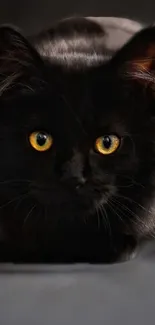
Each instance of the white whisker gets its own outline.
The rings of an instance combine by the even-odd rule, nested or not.
[[[23,223],[23,227],[24,227],[29,218],[33,211],[36,207],[36,205],[33,205],[33,206],[29,211],[25,218]]]

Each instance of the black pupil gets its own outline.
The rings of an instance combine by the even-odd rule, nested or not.
[[[37,140],[38,145],[41,146],[45,145],[45,144],[47,140],[47,135],[43,133],[38,133],[37,136],[36,140]]]
[[[112,141],[110,137],[109,136],[105,136],[103,139],[103,146],[107,149],[109,149],[111,146],[112,145]]]

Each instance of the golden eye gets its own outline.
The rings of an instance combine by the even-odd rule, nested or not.
[[[53,143],[53,139],[50,134],[49,134],[45,132],[37,131],[38,132],[34,132],[30,134],[29,139],[31,146],[36,150],[41,152],[46,151],[50,149]]]
[[[107,135],[97,138],[97,139],[95,143],[95,149],[100,153],[104,155],[109,155],[115,152],[118,148],[120,144],[120,139],[115,135]]]

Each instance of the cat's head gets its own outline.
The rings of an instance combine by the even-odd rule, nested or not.
[[[155,46],[155,29],[151,28],[138,33],[129,43],[107,62],[104,56],[106,49],[103,48],[103,56],[97,65],[97,46],[91,58],[92,63],[85,66],[80,64],[79,49],[77,52],[70,48],[68,38],[63,41],[69,44],[62,49],[58,46],[58,52],[51,61],[43,56],[29,44],[27,40],[16,31],[8,27],[1,27],[0,32],[0,142],[1,149],[0,168],[0,190],[1,220],[5,231],[14,240],[15,236],[20,238],[29,249],[41,246],[45,254],[73,255],[82,256],[101,256],[107,260],[107,252],[111,255],[111,244],[113,250],[124,236],[133,236],[137,237],[152,231],[154,225],[149,205],[154,189],[153,179],[155,154],[154,143],[155,139],[154,110],[154,68]],[[77,55],[78,60],[70,66],[69,60]],[[60,62],[59,55],[65,53],[65,60]],[[84,60],[90,59],[86,52]],[[55,44],[60,41],[58,37],[54,40]],[[81,56],[82,61],[84,56],[84,51]]]

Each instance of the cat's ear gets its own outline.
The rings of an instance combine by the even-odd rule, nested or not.
[[[122,49],[118,52],[114,58],[114,61],[122,77],[127,77],[135,80],[141,83],[155,83],[155,27],[153,26],[144,29],[137,33]]]
[[[37,64],[40,59],[37,53],[29,43],[25,37],[21,35],[21,33],[15,29],[9,26],[2,26],[0,29],[0,96],[10,87],[12,87],[24,75],[33,74],[33,68],[36,72]]]

